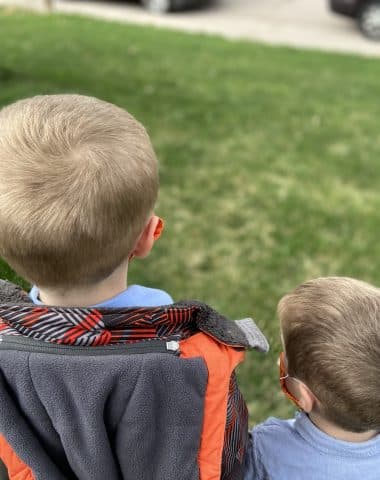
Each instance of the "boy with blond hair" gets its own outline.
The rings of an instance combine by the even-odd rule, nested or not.
[[[284,351],[280,357],[280,378],[282,389],[301,411],[294,420],[282,420],[271,418],[252,430],[252,442],[245,479],[340,480],[378,480],[380,472],[380,289],[358,280],[341,277],[329,277],[312,280],[303,284],[281,299],[278,308]]]
[[[209,480],[242,478],[247,441],[246,408],[236,383],[235,368],[242,361],[244,348],[268,349],[265,338],[253,323],[246,320],[233,323],[200,302],[173,303],[170,295],[161,290],[127,284],[128,265],[132,257],[146,257],[161,233],[162,221],[154,212],[158,189],[158,167],[156,157],[144,127],[123,109],[97,99],[76,95],[52,95],[23,100],[0,110],[0,254],[17,272],[34,285],[29,296],[16,286],[3,281],[0,291],[0,456],[6,466],[11,479],[38,480],[133,480]]]

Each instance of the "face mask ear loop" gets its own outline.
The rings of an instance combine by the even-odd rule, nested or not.
[[[162,218],[158,217],[158,221],[154,232],[154,240],[157,241],[161,236],[165,226],[164,222]]]
[[[164,229],[165,224],[163,219],[159,217],[156,218],[158,218],[157,223],[153,236],[154,241],[157,241],[161,236]],[[133,252],[129,255],[128,259],[129,263],[135,256]]]
[[[299,401],[289,390],[287,386],[286,380],[291,377],[287,372],[286,374],[285,363],[285,353],[281,351],[280,358],[279,372],[280,374],[279,378],[280,380],[280,385],[283,392],[287,397],[290,400],[296,405],[298,409],[303,410],[301,406],[300,405]]]

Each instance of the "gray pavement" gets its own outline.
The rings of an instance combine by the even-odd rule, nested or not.
[[[362,37],[353,20],[330,13],[327,7],[327,0],[215,0],[214,5],[203,9],[163,15],[153,15],[145,11],[140,5],[126,1],[113,2],[97,0],[55,0],[55,7],[57,11],[83,14],[117,21],[151,25],[187,31],[215,34],[230,38],[255,40],[267,43],[340,52],[354,53],[380,57],[380,43],[372,42]],[[0,4],[21,2],[23,0],[0,0]],[[37,4],[44,0],[27,0],[30,6],[33,1]]]

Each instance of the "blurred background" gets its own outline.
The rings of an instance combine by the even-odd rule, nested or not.
[[[157,213],[165,219],[166,231],[147,260],[133,262],[128,281],[168,290],[176,300],[193,298],[207,302],[233,319],[252,316],[271,342],[271,352],[265,356],[251,351],[239,372],[240,384],[248,402],[252,424],[270,415],[284,417],[293,414],[293,408],[280,392],[276,361],[281,348],[275,308],[282,295],[306,279],[327,275],[353,276],[380,285],[380,176],[379,169],[380,147],[380,47],[379,39],[380,2],[327,2],[320,0],[216,0],[184,10],[184,5],[158,0],[139,3],[61,0],[52,3],[45,0],[0,0],[0,106],[36,94],[75,92],[98,97],[120,105],[136,116],[149,130],[161,164],[161,193]],[[24,284],[4,263],[0,264],[2,276]],[[350,15],[333,13],[331,7]]]

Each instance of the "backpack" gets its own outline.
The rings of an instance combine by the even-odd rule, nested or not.
[[[243,465],[248,442],[248,418],[245,404],[236,382],[235,368],[243,360],[245,349],[251,347],[263,352],[269,348],[265,337],[251,320],[230,321],[205,304],[197,302],[180,302],[164,307],[111,309],[43,307],[33,305],[18,287],[3,284],[0,308],[0,457],[7,467],[10,480],[165,480],[238,480],[243,478]]]

